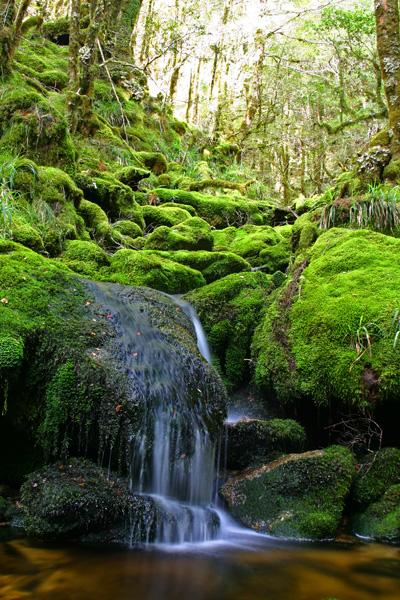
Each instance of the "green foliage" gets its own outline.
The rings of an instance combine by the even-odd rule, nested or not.
[[[187,210],[177,206],[168,206],[164,205],[158,206],[153,206],[149,205],[147,206],[143,206],[143,215],[145,222],[146,228],[155,228],[159,226],[164,226],[171,227],[180,223],[188,219],[192,216]]]
[[[246,525],[260,532],[271,534],[278,537],[308,539],[326,539],[335,537],[340,522],[354,473],[354,465],[351,453],[343,447],[333,446],[326,449],[295,455],[289,455],[268,465],[248,471],[243,475],[229,481],[222,489],[222,494],[234,516],[239,519]]]

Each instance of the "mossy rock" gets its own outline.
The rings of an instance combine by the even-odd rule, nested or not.
[[[365,511],[355,517],[352,523],[352,529],[355,534],[362,537],[382,542],[400,543],[400,483],[387,488],[382,497],[368,506]]]
[[[154,196],[160,204],[169,203],[174,203],[190,205],[196,210],[197,215],[205,220],[212,226],[219,229],[223,229],[230,225],[239,226],[249,222],[255,224],[260,225],[267,224],[273,217],[273,208],[269,203],[252,201],[246,198],[227,196],[214,196],[177,189],[170,189],[158,188],[151,192],[153,198]]]
[[[111,219],[123,217],[129,218],[143,228],[144,223],[141,209],[135,199],[135,195],[131,188],[117,180],[110,173],[104,173],[94,172],[92,173],[80,173],[75,178],[76,183],[84,192],[85,199],[97,204],[102,208]]]
[[[275,288],[271,276],[260,272],[244,272],[229,275],[187,295],[186,299],[195,306],[207,334],[213,352],[217,359],[226,383],[230,389],[234,389],[246,382],[250,376],[249,370],[250,348],[253,332],[263,312],[268,305],[270,292]]]
[[[352,500],[355,505],[359,507],[365,507],[379,499],[389,487],[400,483],[400,449],[387,447],[377,452],[371,456],[366,464],[362,465],[360,470],[355,480],[352,492]]]
[[[225,425],[228,442],[227,447],[227,468],[235,470],[240,470],[252,466],[262,464],[275,455],[290,452],[300,452],[305,449],[306,441],[306,435],[303,427],[297,422],[291,419],[274,419],[268,420],[249,419]]]
[[[279,270],[284,270],[288,266],[290,255],[290,240],[272,227],[266,226],[245,225],[239,228],[231,227],[213,232],[215,250],[234,252],[245,259],[253,266],[263,267],[266,273],[273,273]]]
[[[59,166],[71,170],[75,161],[75,151],[66,121],[62,114],[55,109],[51,102],[22,79],[16,75],[4,86],[0,104],[0,142],[3,149],[8,150],[16,154],[22,154],[34,160],[40,164]]]
[[[393,158],[385,168],[383,172],[383,175],[384,179],[394,182],[399,182],[400,180],[400,160],[395,160]]]
[[[259,532],[279,537],[288,538],[317,540],[334,538],[339,526],[355,470],[352,455],[346,448],[333,446],[324,450],[318,450],[301,454],[290,454],[264,466],[248,471],[228,481],[222,488],[222,495],[234,517],[238,519],[245,525]]]
[[[200,272],[162,257],[150,251],[138,251],[126,249],[117,251],[111,258],[111,262],[110,269],[102,269],[102,278],[106,280],[127,285],[144,286],[172,294],[183,293],[201,286],[206,283],[204,278]]]
[[[66,245],[65,250],[61,257],[61,261],[72,270],[87,276],[98,277],[98,269],[104,266],[108,266],[110,261],[105,251],[99,246],[93,242],[76,240],[67,242]]]
[[[44,250],[44,244],[43,239],[39,231],[16,214],[12,220],[10,227],[11,236],[14,241],[23,245],[35,251],[40,252]]]
[[[398,398],[400,375],[398,355],[392,323],[397,310],[400,291],[400,279],[398,265],[400,245],[399,240],[374,232],[333,229],[321,235],[309,251],[295,266],[288,284],[275,298],[255,336],[253,355],[256,361],[256,380],[261,387],[272,389],[280,401],[287,402],[302,397],[318,405],[326,405],[330,402],[334,411],[352,408],[372,407],[379,403],[389,402]],[[360,348],[357,340],[367,331],[370,347]]]
[[[43,35],[56,44],[64,45],[68,45],[69,43],[70,18],[66,16],[53,20],[46,21],[43,25],[42,29]]]
[[[171,228],[163,226],[159,227],[152,232],[147,238],[145,246],[146,249],[174,251],[175,250],[212,250],[213,244],[213,240],[211,232],[211,228],[207,222],[198,217],[192,217]]]
[[[136,223],[132,221],[126,220],[122,220],[116,222],[112,224],[112,228],[120,233],[125,236],[129,236],[129,237],[134,239],[142,235],[142,230],[140,226]]]
[[[250,271],[251,267],[244,259],[230,252],[185,251],[185,249],[173,252],[158,252],[159,255],[202,272],[207,283],[211,283],[228,275],[245,271]]]
[[[143,207],[143,214],[146,227],[150,227],[155,228],[161,226],[171,227],[191,218],[192,215],[186,210],[178,207],[168,206],[153,206],[149,205]]]
[[[311,247],[318,237],[323,232],[319,227],[319,211],[315,211],[311,212],[306,212],[297,219],[293,225],[292,236],[292,251],[304,251]]]
[[[129,186],[132,190],[136,190],[138,185],[140,181],[149,177],[150,175],[150,171],[134,166],[129,166],[121,169],[115,172],[115,177],[122,183]]]
[[[128,491],[126,486],[122,484],[106,470],[84,459],[70,459],[64,464],[58,463],[31,474],[21,488],[21,498],[24,514],[24,526],[29,536],[44,539],[76,539],[85,534],[109,527],[123,518],[128,508]]]
[[[166,172],[168,168],[168,163],[165,157],[162,153],[158,152],[149,152],[143,151],[141,152],[136,152],[135,157],[138,161],[138,162],[151,171],[156,175],[160,175]]]

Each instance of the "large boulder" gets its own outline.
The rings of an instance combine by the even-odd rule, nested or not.
[[[349,492],[354,472],[353,458],[350,452],[343,447],[333,446],[327,449],[287,455],[269,464],[245,472],[230,480],[222,487],[222,495],[233,515],[245,525],[257,531],[279,537],[303,539],[325,539],[334,537],[338,529],[347,496]]]
[[[21,501],[23,506],[24,526],[28,534],[34,537],[45,539],[75,539],[87,533],[107,528],[120,521],[128,511],[129,503],[128,489],[125,483],[121,482],[106,470],[84,459],[70,459],[67,461],[49,466],[30,474],[21,489]]]
[[[400,292],[400,240],[377,233],[364,230],[332,229],[320,236],[314,245],[299,259],[285,288],[277,294],[255,336],[253,347],[256,364],[256,380],[261,387],[273,390],[280,401],[285,402],[301,397],[317,404],[327,406],[331,401],[331,408],[338,411],[350,406],[375,408],[386,402],[386,419],[390,404],[394,411],[399,392],[400,370],[398,358],[398,300]]]
[[[145,346],[147,358],[151,348],[158,353],[163,349],[167,360],[175,360],[181,401],[196,409],[209,430],[218,431],[223,422],[225,392],[218,376],[199,354],[193,325],[180,308],[166,295],[152,290],[104,284],[100,286],[81,281],[59,261],[47,259],[11,241],[0,242],[0,452],[9,458],[0,463],[0,482],[16,484],[27,473],[49,460],[84,455],[97,458],[99,454],[110,456],[113,465],[123,468],[129,463],[128,441],[140,428],[149,397],[161,393],[167,383],[158,381],[159,371],[155,370],[150,378],[146,375],[153,358],[139,362],[122,346],[126,336],[121,328],[121,314],[130,315],[125,325],[127,332],[145,325],[149,338],[134,336],[138,357]],[[94,265],[106,260],[105,255],[94,246],[89,246]],[[77,259],[87,249],[74,246],[70,251]],[[177,382],[170,378],[168,385],[175,389]],[[126,363],[134,359],[135,368]],[[152,345],[155,338],[157,342],[156,349]]]

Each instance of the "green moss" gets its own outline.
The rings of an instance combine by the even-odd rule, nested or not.
[[[262,266],[266,272],[272,273],[278,270],[284,270],[288,265],[290,254],[290,241],[287,236],[282,235],[280,232],[269,226],[245,225],[239,228],[231,227],[221,230],[213,232],[215,250],[228,250],[235,253],[244,258],[253,266]]]
[[[56,464],[45,468],[30,475],[21,490],[21,497],[24,513],[24,524],[29,535],[40,538],[51,539],[75,539],[81,535],[93,531],[108,527],[123,517],[128,505],[128,501],[126,489],[117,479],[105,470],[86,460],[80,459],[71,459],[65,464]]]
[[[393,182],[399,182],[400,180],[400,160],[396,160],[392,159],[388,165],[384,168],[383,174],[383,178],[389,180]]]
[[[192,216],[187,210],[178,207],[170,206],[153,206],[149,205],[143,207],[143,214],[146,226],[155,228],[159,226],[165,226],[170,227],[178,224],[188,219]]]
[[[363,191],[363,184],[361,179],[355,171],[351,171],[349,172],[345,172],[337,177],[333,192],[335,197],[339,198],[350,197],[355,195]]]
[[[138,185],[140,181],[149,177],[151,173],[147,170],[139,167],[133,166],[128,166],[116,171],[115,176],[120,182],[132,188],[130,189],[136,190]]]
[[[140,164],[143,164],[146,168],[151,170],[154,174],[159,175],[166,172],[168,168],[168,164],[166,158],[162,153],[158,152],[145,152],[143,151],[135,153],[135,156]]]
[[[142,235],[142,230],[136,222],[126,220],[122,220],[112,224],[113,229],[125,236],[128,236],[134,239]]]
[[[161,226],[154,230],[147,238],[145,246],[146,249],[163,250],[212,250],[213,244],[213,239],[211,233],[211,229],[207,222],[198,217],[192,217],[188,219],[172,228]]]
[[[108,173],[104,173],[94,172],[93,174],[89,173],[80,173],[75,178],[76,183],[84,192],[85,199],[98,204],[106,213],[111,218],[127,217],[142,227],[144,224],[141,207],[136,202],[134,193],[129,186],[123,184]]]
[[[42,29],[44,36],[53,42],[58,43],[64,39],[68,44],[69,37],[69,33],[70,21],[69,17],[60,17],[60,18],[44,22]]]
[[[127,285],[146,286],[162,291],[173,294],[180,293],[184,293],[190,290],[204,285],[205,281],[201,273],[195,270],[157,255],[150,251],[138,251],[125,249],[127,250],[120,250],[111,257],[111,265],[109,269],[103,269],[102,276],[105,280]]]
[[[40,252],[44,250],[44,244],[40,232],[31,225],[25,222],[19,216],[14,216],[10,225],[11,236],[14,241],[23,245],[33,250]]]
[[[17,154],[23,154],[41,164],[46,164],[56,166],[62,166],[68,169],[72,169],[75,158],[75,152],[65,119],[44,96],[36,91],[21,79],[16,76],[4,87],[0,103],[0,141],[2,148]]]
[[[98,268],[109,265],[109,258],[102,248],[93,242],[85,241],[75,240],[66,242],[66,248],[64,252],[61,256],[62,263],[69,267],[71,270],[89,277],[98,278]]]
[[[352,494],[352,499],[355,504],[360,507],[364,507],[378,500],[390,486],[400,483],[400,449],[394,448],[384,448],[376,453],[370,460],[370,464],[365,465],[357,475],[354,484]]]
[[[186,296],[187,300],[195,306],[207,334],[213,352],[217,358],[226,383],[229,389],[233,389],[243,384],[249,377],[249,369],[250,347],[253,333],[260,316],[268,304],[270,291],[273,287],[271,276],[258,272],[246,272],[229,275]]]
[[[374,539],[378,541],[397,543],[400,541],[400,484],[396,484],[388,488],[380,499],[369,506],[365,511],[354,518],[352,526],[354,533],[360,536]]]
[[[373,135],[369,142],[369,147],[371,148],[377,146],[390,146],[390,139],[389,132],[387,129],[383,129],[375,134],[376,135]]]
[[[208,284],[221,278],[233,273],[237,273],[250,270],[250,265],[242,258],[232,253],[224,252],[189,251],[182,250],[173,252],[164,252],[160,251],[159,255],[202,272]]]
[[[17,338],[8,333],[0,335],[0,374],[1,371],[15,368],[21,365],[24,355],[24,344],[22,338]]]
[[[222,494],[234,516],[239,519],[246,525],[258,531],[280,537],[307,539],[320,539],[333,538],[336,534],[342,515],[354,472],[354,466],[351,454],[346,448],[333,446],[325,450],[287,456],[263,467],[248,471],[243,475],[229,481],[222,489]]]
[[[308,212],[300,216],[294,223],[292,231],[292,251],[303,251],[312,246],[321,232],[318,228],[319,216],[319,211],[313,211],[312,213]]]
[[[227,465],[229,469],[239,470],[264,463],[274,457],[274,455],[289,452],[300,452],[305,449],[306,435],[302,425],[291,419],[281,419],[261,420],[255,419],[242,421],[227,425],[228,444],[227,457]]]
[[[397,265],[400,242],[387,236],[363,230],[355,231],[333,229],[321,235],[308,254],[309,266],[304,262],[298,264],[287,286],[268,311],[263,324],[257,331],[254,345],[257,362],[256,374],[258,383],[267,387],[272,386],[281,400],[302,396],[312,399],[317,405],[335,401],[334,408],[371,406],[377,402],[397,398],[399,391],[398,349],[394,343],[393,318],[398,307],[400,281]],[[368,338],[363,336],[367,330]]]
[[[158,188],[151,194],[155,194],[160,204],[175,202],[179,204],[186,204],[192,206],[196,211],[198,216],[202,218],[215,228],[223,228],[232,225],[239,226],[249,222],[259,225],[266,223],[272,218],[273,211],[271,205],[265,202],[257,202],[240,197],[236,198],[229,196],[210,196],[196,192],[192,192],[176,189],[172,190],[168,189]]]

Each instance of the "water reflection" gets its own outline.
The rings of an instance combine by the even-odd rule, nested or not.
[[[33,545],[24,540],[11,540],[0,544],[0,598],[6,600],[36,599],[41,600],[85,600],[94,598],[100,600],[309,600],[399,600],[400,596],[400,548],[366,544],[297,546],[258,540],[258,547],[251,550],[225,548],[217,545],[208,547],[203,553],[111,550],[69,547],[63,548]]]

